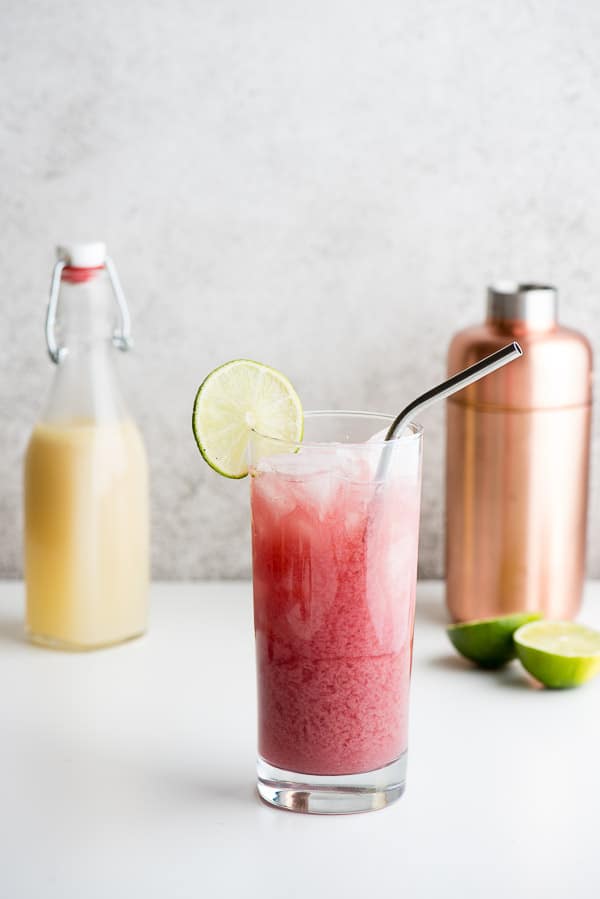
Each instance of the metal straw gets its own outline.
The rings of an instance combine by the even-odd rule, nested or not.
[[[385,437],[385,441],[392,441],[400,436],[403,430],[412,419],[430,405],[459,391],[510,362],[523,355],[523,351],[517,342],[513,342],[465,369],[419,396],[401,411],[390,427]],[[386,476],[391,454],[392,447],[385,445],[380,457],[376,474],[376,480],[384,480]]]

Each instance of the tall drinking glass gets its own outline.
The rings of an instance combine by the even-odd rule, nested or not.
[[[381,808],[400,797],[405,786],[409,687],[411,673],[420,496],[422,430],[413,425],[391,447],[385,479],[377,482],[376,471],[391,416],[353,412],[306,412],[304,442],[294,444],[252,433],[250,453],[254,604],[258,693],[258,792],[268,803],[291,810],[316,813],[346,813]]]

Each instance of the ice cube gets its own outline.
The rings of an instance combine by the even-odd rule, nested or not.
[[[253,493],[258,499],[259,503],[266,503],[272,515],[281,516],[288,514],[294,510],[297,504],[296,496],[285,481],[282,484],[282,480],[275,472],[260,470],[254,476],[252,487]]]
[[[376,458],[379,454],[378,450],[369,448],[351,448],[342,445],[338,447],[336,472],[346,481],[362,483],[369,482],[372,478],[372,470],[376,462]]]
[[[325,473],[318,473],[305,477],[298,486],[299,505],[303,506],[311,515],[315,515],[320,521],[324,521],[334,510],[337,494],[340,489],[340,480],[334,471]]]
[[[344,499],[343,509],[345,530],[348,535],[359,535],[364,533],[368,520],[368,497],[365,491],[367,489],[364,484],[360,485],[353,484],[347,486],[353,488],[347,490]]]
[[[388,429],[387,427],[376,433],[365,442],[369,444],[372,443],[380,443],[385,441],[385,437],[387,433]]]
[[[308,447],[305,452],[278,454],[261,459],[256,474],[260,489],[270,504],[282,514],[286,514],[299,508],[309,516],[322,521],[330,512],[336,487],[340,483],[341,473],[336,462],[335,448],[314,449]]]
[[[305,451],[301,448],[298,452],[282,453],[265,457],[258,463],[258,470],[275,472],[287,478],[295,479],[302,479],[308,476],[329,471],[334,463],[335,453],[327,449],[317,450],[310,448]]]

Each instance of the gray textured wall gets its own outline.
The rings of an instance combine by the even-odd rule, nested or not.
[[[600,4],[595,0],[491,0],[371,0],[196,0],[87,2],[0,0],[0,273],[1,335],[0,576],[20,574],[20,458],[52,375],[42,340],[42,318],[54,243],[66,237],[104,237],[117,261],[132,305],[138,351],[124,366],[123,376],[147,441],[152,466],[154,571],[157,576],[238,576],[249,569],[247,485],[216,477],[198,457],[190,432],[190,411],[197,382],[214,365],[242,354],[269,362],[292,377],[307,407],[359,407],[393,411],[441,376],[450,333],[482,316],[484,285],[494,277],[544,278],[560,285],[564,320],[586,331],[600,353]],[[421,568],[424,575],[442,574],[443,412],[426,413],[426,461]],[[598,477],[594,469],[589,572],[600,576]]]

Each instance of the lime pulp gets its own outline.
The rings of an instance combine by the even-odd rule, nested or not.
[[[589,680],[600,672],[600,632],[572,621],[542,621],[527,624],[518,629],[514,636],[516,651],[521,662],[528,672],[546,687],[557,689],[579,686]]]
[[[269,366],[249,360],[239,359],[226,363],[212,371],[204,380],[196,392],[192,420],[193,432],[199,449],[206,462],[218,473],[229,478],[244,478],[248,473],[248,445],[252,430],[269,437],[296,443],[301,441],[303,433],[303,412],[300,400],[290,381],[282,374]]]

